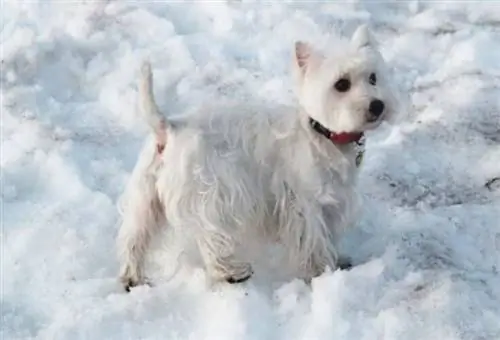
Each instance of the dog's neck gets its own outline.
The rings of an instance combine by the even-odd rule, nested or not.
[[[331,141],[335,144],[340,144],[340,145],[344,144],[355,143],[359,144],[359,143],[363,137],[363,132],[343,133],[336,133],[328,129],[312,118],[309,117],[309,123],[312,128],[318,133],[322,135]]]
[[[364,133],[360,132],[352,133],[341,133],[339,134],[331,131],[322,125],[317,121],[310,117],[309,116],[308,121],[309,125],[314,131],[323,136],[339,147],[346,146],[353,146],[355,151],[355,163],[358,168],[360,166],[363,158],[365,149],[364,146],[365,142]]]

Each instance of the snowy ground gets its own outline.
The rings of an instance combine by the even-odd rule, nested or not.
[[[359,1],[306,4],[256,3],[244,1],[193,3],[102,2],[48,1],[36,2],[6,1],[1,11],[2,170],[1,339],[421,339],[500,339],[500,188],[485,189],[484,182],[500,173],[500,2],[387,3]],[[283,101],[290,97],[288,77],[291,44],[295,39],[315,37],[330,31],[350,34],[360,22],[370,22],[385,54],[412,100],[413,110],[401,125],[375,133],[369,141],[359,186],[366,199],[361,225],[346,238],[345,248],[358,265],[350,271],[330,273],[315,279],[310,287],[299,281],[280,281],[261,275],[242,285],[207,287],[201,269],[182,270],[170,281],[158,281],[154,287],[140,287],[125,295],[116,283],[117,267],[114,250],[117,223],[116,199],[129,175],[147,127],[135,114],[137,67],[144,56],[153,61],[158,99],[165,113],[181,109],[188,103],[222,95],[245,97],[248,93]],[[173,271],[174,261],[164,260],[164,272],[154,270],[160,278]]]

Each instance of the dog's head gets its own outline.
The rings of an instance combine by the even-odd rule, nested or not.
[[[343,133],[360,132],[376,128],[382,121],[391,119],[397,109],[397,103],[385,67],[385,63],[378,51],[376,44],[367,27],[363,24],[354,33],[351,39],[347,41],[340,41],[337,46],[332,46],[332,53],[321,53],[310,45],[300,41],[295,43],[295,52],[294,65],[297,84],[298,100],[308,115],[330,130],[336,133]]]

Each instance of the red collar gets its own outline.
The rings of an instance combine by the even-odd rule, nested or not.
[[[335,144],[346,144],[355,142],[358,143],[363,136],[363,132],[355,132],[349,133],[345,132],[341,133],[335,133],[329,130],[323,126],[315,120],[311,118],[309,118],[310,125],[315,131],[321,134],[330,140]]]

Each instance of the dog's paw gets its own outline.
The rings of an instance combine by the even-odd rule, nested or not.
[[[254,273],[252,268],[250,264],[243,264],[243,265],[239,267],[237,271],[232,272],[230,275],[226,275],[225,279],[228,283],[232,284],[241,283],[247,281],[253,274]]]
[[[253,272],[252,272],[247,275],[239,278],[231,277],[226,278],[226,281],[231,284],[243,283],[244,282],[248,280],[253,274]]]
[[[352,268],[353,266],[352,261],[349,257],[341,256],[340,256],[337,263],[337,268],[341,270],[348,270]]]
[[[135,266],[131,265],[126,265],[121,268],[119,279],[123,287],[126,292],[130,292],[131,288],[147,283],[145,281],[139,273],[139,269]]]
[[[137,273],[132,274],[130,270],[124,270],[126,271],[122,271],[122,273],[120,276],[120,281],[122,285],[122,286],[126,292],[130,292],[131,288],[135,287],[142,284],[142,280]]]
[[[128,293],[132,288],[143,285],[146,285],[150,287],[152,286],[152,283],[150,281],[146,280],[141,280],[130,278],[123,278],[120,280],[125,291]]]
[[[125,291],[128,293],[132,288],[137,286],[141,284],[140,283],[139,281],[132,278],[121,278],[121,280],[120,280]]]

